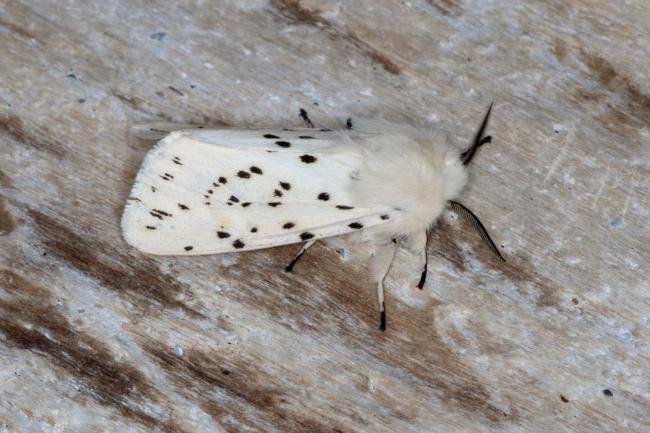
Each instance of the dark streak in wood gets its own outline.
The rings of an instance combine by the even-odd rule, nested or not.
[[[13,114],[0,114],[0,131],[8,134],[11,138],[20,143],[36,149],[48,152],[58,157],[64,157],[67,153],[66,149],[58,143],[45,138],[48,135],[40,131],[36,135],[25,131],[22,120],[17,116]]]
[[[318,14],[307,9],[301,5],[299,0],[272,0],[271,5],[285,18],[297,24],[305,24],[314,26],[324,29],[334,38],[346,41],[356,48],[362,53],[376,62],[382,65],[385,70],[392,74],[397,75],[401,73],[400,67],[386,55],[359,38],[357,35],[350,31],[346,31],[342,30],[328,20]]]
[[[150,310],[152,306],[172,310],[180,310],[195,318],[205,317],[200,312],[177,299],[188,289],[172,277],[161,273],[157,263],[152,259],[142,256],[135,258],[117,251],[114,245],[106,245],[99,241],[85,236],[81,236],[55,221],[54,219],[36,210],[29,209],[28,214],[33,220],[38,237],[49,253],[59,257],[73,268],[95,279],[106,288],[114,291],[136,305],[143,309]],[[105,252],[111,252],[110,256]]]
[[[0,235],[7,235],[14,230],[16,225],[14,220],[11,214],[5,205],[4,197],[0,195]]]
[[[29,351],[46,359],[49,363],[72,377],[81,384],[80,392],[94,399],[100,404],[115,409],[123,416],[149,428],[157,428],[169,433],[185,432],[172,421],[158,419],[140,409],[143,404],[159,403],[163,398],[152,384],[145,378],[135,365],[117,360],[115,356],[102,342],[74,327],[55,307],[49,291],[8,270],[0,270],[0,287],[12,296],[0,299],[0,330],[9,346]]]
[[[13,184],[10,177],[7,175],[1,170],[0,171],[0,186],[4,188],[13,188]]]

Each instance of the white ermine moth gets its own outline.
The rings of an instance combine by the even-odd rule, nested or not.
[[[299,258],[318,239],[353,233],[352,239],[373,244],[377,251],[372,258],[372,276],[377,286],[381,330],[385,330],[386,320],[383,282],[399,245],[404,246],[418,257],[423,270],[418,285],[421,290],[426,278],[428,232],[447,207],[468,219],[498,257],[503,258],[476,216],[456,200],[468,180],[466,168],[480,146],[491,141],[491,137],[484,135],[492,105],[490,106],[472,144],[461,154],[448,145],[443,135],[382,121],[348,121],[345,130],[315,129],[304,109],[299,113],[308,127],[283,129],[188,129],[171,132],[148,153],[138,173],[122,218],[122,231],[127,243],[146,253],[162,255],[201,255],[258,249],[303,242],[302,248],[285,270],[291,271]]]

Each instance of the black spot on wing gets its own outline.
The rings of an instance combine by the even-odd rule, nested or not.
[[[191,251],[193,248],[193,246],[185,246],[184,249],[186,251]]]
[[[239,170],[237,174],[238,177],[243,179],[247,179],[251,177],[251,174],[248,172],[243,170]]]
[[[243,248],[245,246],[244,242],[240,239],[237,239],[237,240],[232,243],[234,244],[232,244],[234,248],[239,249]]]
[[[327,128],[323,128],[319,130],[322,132],[331,132],[332,130]]]
[[[239,200],[236,196],[232,195],[231,195],[229,199],[229,201],[231,201],[238,204]]]
[[[220,185],[218,183],[214,182],[211,184],[215,187],[219,187]]]
[[[252,233],[256,233],[258,231],[257,227],[252,227],[254,228],[251,228],[250,232]]]
[[[363,224],[356,222],[349,224],[348,226],[353,229],[359,229],[363,228]]]
[[[307,135],[303,135],[298,137],[301,139],[314,139],[314,137],[312,136]]]
[[[279,182],[279,183],[281,187],[285,190],[290,190],[291,188],[291,187],[290,183],[282,181]]]
[[[314,234],[313,234],[309,232],[304,232],[300,234],[300,239],[304,241],[308,240],[314,237]]]
[[[283,148],[287,148],[291,146],[291,143],[287,141],[285,141],[279,140],[281,141],[276,141],[275,144]]]
[[[292,222],[288,222],[283,225],[283,229],[290,229],[294,227],[296,225]]]
[[[181,162],[179,157],[177,156],[175,156],[172,160],[175,164],[180,165],[184,165]]]
[[[260,168],[255,166],[251,166],[250,169],[251,172],[259,175],[263,174],[263,172]]]
[[[270,202],[267,204],[271,207],[276,207],[281,205],[283,203],[279,202]]]
[[[327,201],[330,199],[330,195],[324,191],[317,196],[318,200]]]
[[[147,225],[146,228],[150,230],[156,230],[156,227],[154,226]]]
[[[189,210],[189,207],[184,204],[180,203],[178,203],[179,208],[183,210]]]
[[[210,194],[213,194],[213,190],[211,189],[210,189],[206,191]]]
[[[391,217],[388,216],[390,215],[384,214],[379,217],[383,220],[387,220]]]
[[[246,207],[247,207],[252,203],[248,202],[245,202],[240,205],[245,208]]]
[[[264,134],[264,136],[262,137],[269,139],[275,139],[279,138],[278,136],[271,134]]]
[[[283,195],[282,191],[281,191],[277,189],[275,189],[274,192],[274,196],[277,197],[282,197]]]
[[[165,173],[162,175],[159,176],[164,180],[168,181],[174,178],[174,176],[168,173]]]
[[[308,164],[313,163],[317,161],[317,158],[314,156],[306,154],[300,156],[300,160],[305,163]]]
[[[226,184],[227,182],[227,178],[226,178],[222,176],[223,177],[219,177],[218,181],[222,184]]]
[[[337,205],[336,208],[342,210],[349,210],[354,208],[352,206],[342,205]]]
[[[152,192],[156,192],[157,191],[156,187],[152,186],[151,185],[151,190]]]
[[[227,232],[221,231],[217,231],[217,236],[221,239],[229,238],[231,235]]]
[[[165,217],[170,217],[173,215],[171,214],[161,210],[156,209],[152,209],[150,212],[150,215],[154,216],[154,217],[162,220]]]

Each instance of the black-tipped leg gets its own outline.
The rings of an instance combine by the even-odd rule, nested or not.
[[[460,158],[464,165],[468,165],[470,163],[479,147],[487,143],[491,142],[491,136],[483,136],[487,126],[493,103],[491,103],[487,112],[470,148],[469,148],[462,153]]]
[[[385,307],[383,303],[382,304],[382,308],[380,312],[380,323],[379,328],[381,331],[385,331],[386,327],[386,320]]]
[[[425,234],[425,239],[423,247],[421,251],[421,256],[422,272],[417,287],[422,290],[426,281],[427,274],[428,270],[428,231]]]
[[[350,130],[353,129],[353,123],[351,118],[348,118],[346,121],[346,128]]]
[[[469,209],[460,203],[456,201],[451,201],[450,199],[449,203],[452,210],[456,211],[459,215],[463,217],[471,223],[480,236],[488,245],[491,250],[500,260],[504,262],[506,261],[490,237],[487,231],[484,226],[476,215]]]
[[[300,118],[304,121],[307,126],[311,128],[314,128],[314,126],[310,119],[306,110],[302,108],[300,108],[299,114]]]
[[[421,291],[423,288],[426,280],[427,272],[427,267],[425,264],[425,267],[422,273],[419,281],[417,286]]]
[[[313,240],[306,242],[297,254],[285,269],[286,272],[292,272],[294,267],[299,260],[303,255],[308,248],[315,243],[316,240]]]

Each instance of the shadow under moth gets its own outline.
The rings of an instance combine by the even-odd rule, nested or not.
[[[480,147],[491,141],[491,136],[484,136],[492,106],[491,104],[476,135],[468,149],[460,153],[449,145],[442,134],[380,120],[347,121],[346,127],[338,130],[315,128],[304,109],[299,112],[307,128],[263,129],[187,129],[171,132],[158,142],[147,155],[138,173],[122,218],[122,230],[126,242],[144,253],[163,255],[203,255],[259,249],[302,242],[302,247],[286,269],[289,273],[305,251],[319,239],[349,234],[354,241],[370,243],[377,249],[371,260],[372,276],[377,288],[380,329],[385,330],[386,320],[383,283],[399,246],[403,246],[418,256],[422,270],[418,286],[422,290],[427,274],[427,233],[448,207],[470,222],[498,258],[503,258],[478,218],[466,207],[456,200],[467,182],[467,167]],[[153,133],[167,131],[150,128]]]

